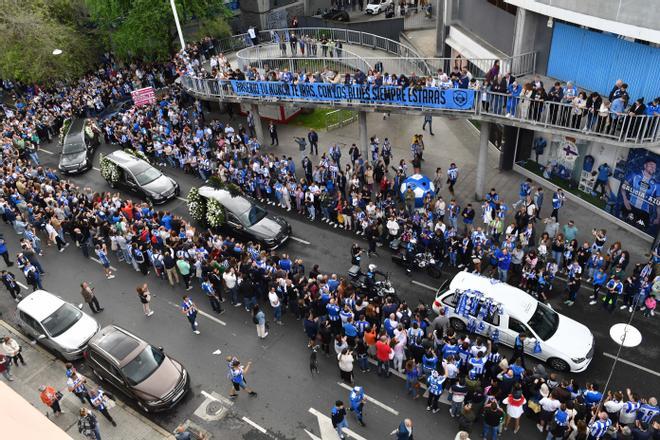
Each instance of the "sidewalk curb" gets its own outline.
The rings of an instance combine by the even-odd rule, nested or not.
[[[161,435],[166,439],[174,439],[174,435],[159,425],[153,422],[137,411],[130,407],[120,400],[115,400],[116,404],[132,416],[137,418],[143,423]],[[1,327],[15,335],[24,342],[28,344],[39,352],[60,363],[63,363],[60,358],[47,351],[45,348],[41,347],[38,343],[33,345],[30,339],[4,320],[0,319],[0,327]]]

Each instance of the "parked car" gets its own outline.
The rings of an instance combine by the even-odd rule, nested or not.
[[[71,174],[83,172],[92,168],[94,152],[100,144],[100,131],[92,119],[73,118],[68,125],[68,129],[62,141],[62,150],[58,167],[61,172],[67,174]]]
[[[18,303],[16,313],[16,321],[18,326],[25,334],[61,355],[65,360],[74,360],[81,356],[89,341],[99,329],[99,325],[96,320],[82,311],[77,307],[65,301],[53,294],[43,290],[36,290]]]
[[[393,4],[393,0],[370,0],[366,7],[365,12],[367,14],[371,14],[376,15],[388,9]]]
[[[347,11],[336,9],[333,8],[325,11],[321,16],[321,18],[331,20],[337,21],[346,22],[350,21],[350,17]]]
[[[553,368],[560,371],[580,372],[585,370],[593,358],[595,343],[594,337],[588,327],[553,310],[550,306],[540,302],[522,290],[497,280],[463,271],[458,273],[452,280],[448,289],[441,288],[436,295],[432,306],[436,314],[443,306],[448,308],[451,326],[460,331],[465,331],[470,320],[477,320],[481,308],[489,300],[502,306],[500,313],[486,312],[483,321],[483,329],[477,328],[476,332],[486,336],[491,336],[494,330],[498,330],[500,343],[512,347],[517,336],[522,332],[528,336],[525,341],[525,353],[546,362]],[[454,313],[462,292],[467,290],[479,292],[484,295],[473,315],[467,317]],[[541,352],[534,350],[537,342]]]
[[[251,241],[260,243],[269,250],[275,249],[285,243],[291,235],[291,227],[283,218],[269,213],[251,198],[239,193],[233,193],[225,189],[219,189],[212,186],[203,186],[198,189],[200,196],[206,200],[213,199],[219,202],[225,210],[225,221],[221,227],[232,235],[244,241]]]
[[[180,402],[190,388],[190,382],[188,372],[178,361],[168,356],[161,347],[154,346],[124,329],[113,324],[100,330],[95,337],[90,340],[84,355],[87,364],[98,379],[107,382],[130,398],[145,412],[155,412],[170,409]]]
[[[109,119],[116,115],[123,113],[128,110],[133,106],[133,102],[131,98],[127,96],[127,98],[112,103],[105,107],[98,115],[98,119],[102,121]]]
[[[178,183],[173,179],[165,175],[160,171],[145,160],[127,152],[121,150],[117,150],[108,155],[103,157],[102,162],[108,160],[112,164],[117,167],[119,175],[115,182],[106,178],[110,186],[120,188],[138,195],[153,204],[162,204],[179,195],[180,189]],[[103,162],[101,165],[103,170],[104,165]]]

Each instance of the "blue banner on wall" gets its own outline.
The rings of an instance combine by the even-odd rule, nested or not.
[[[239,96],[264,97],[299,100],[322,101],[352,101],[356,103],[377,104],[385,104],[412,107],[421,107],[458,110],[471,110],[474,106],[474,91],[462,89],[416,88],[404,88],[393,86],[351,85],[322,83],[307,83],[291,84],[280,82],[256,81],[243,81],[231,80],[231,84],[234,92]]]

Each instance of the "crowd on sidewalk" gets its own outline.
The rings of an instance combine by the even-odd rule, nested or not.
[[[71,242],[87,257],[96,254],[108,278],[111,257],[148,276],[151,271],[174,286],[180,284],[179,275],[188,291],[198,285],[201,291],[182,297],[181,309],[198,335],[196,296],[206,297],[215,313],[221,313],[224,297],[252,314],[260,337],[267,337],[262,306],[269,304],[274,320],[282,325],[285,311],[303,322],[312,347],[318,342],[326,354],[333,344],[342,372],[352,374],[352,357],[365,372],[369,354],[379,361],[379,373],[387,378],[391,363],[406,374],[409,391],[416,397],[418,383],[426,382],[429,390],[428,410],[437,410],[437,401],[444,388],[451,393],[451,414],[468,430],[484,406],[499,414],[497,406],[506,401],[508,419],[516,429],[525,404],[538,399],[541,406],[540,430],[550,430],[550,438],[561,438],[571,429],[577,438],[588,429],[591,439],[602,439],[612,424],[621,430],[647,430],[658,411],[654,397],[643,400],[632,391],[624,399],[615,393],[603,398],[595,384],[578,384],[526,368],[522,351],[509,360],[503,359],[495,345],[448,328],[444,314],[432,321],[425,306],[411,307],[396,298],[371,297],[356,290],[338,274],[325,274],[317,264],[308,271],[303,260],[264,250],[256,243],[245,243],[208,231],[199,231],[184,219],[144,203],[135,203],[118,195],[80,187],[39,164],[37,129],[52,137],[78,98],[84,114],[95,114],[119,92],[168,76],[161,71],[134,66],[117,70],[109,58],[105,69],[82,80],[78,87],[58,91],[25,90],[26,104],[3,118],[3,166],[0,171],[2,219],[21,237],[21,250],[15,259],[32,289],[43,288],[42,239],[64,251]],[[249,120],[239,129],[216,121],[206,123],[199,103],[186,108],[183,96],[174,88],[155,105],[132,109],[102,122],[108,141],[140,150],[159,163],[180,167],[203,178],[213,175],[236,184],[255,198],[296,210],[313,221],[325,221],[366,236],[371,254],[381,245],[397,239],[408,256],[428,250],[449,267],[496,275],[503,281],[514,279],[544,302],[554,292],[553,280],[561,269],[568,275],[567,303],[575,302],[584,271],[597,297],[604,288],[603,304],[610,312],[618,305],[654,312],[655,275],[660,256],[656,252],[648,262],[629,268],[630,257],[620,242],[607,246],[606,231],[593,231],[593,242],[577,243],[577,227],[569,221],[563,228],[558,221],[564,201],[560,189],[552,196],[553,213],[538,226],[544,195],[528,181],[521,183],[520,200],[511,205],[515,219],[505,227],[509,207],[494,188],[484,198],[479,218],[470,202],[460,208],[452,190],[459,180],[458,168],[452,163],[445,174],[438,168],[435,178],[439,197],[427,197],[417,209],[414,199],[398,194],[399,185],[410,173],[405,158],[391,171],[392,147],[374,137],[371,143],[371,157],[365,158],[354,145],[343,169],[339,144],[320,155],[305,154],[298,174],[294,159],[264,152]],[[411,140],[411,172],[418,172],[423,161],[423,135]],[[22,293],[11,270],[4,270],[1,278],[13,296]],[[170,75],[181,66],[181,59],[166,68]],[[447,204],[441,195],[444,182],[451,197]],[[491,436],[499,424],[488,425]]]

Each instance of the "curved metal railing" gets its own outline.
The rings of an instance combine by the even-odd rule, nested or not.
[[[240,67],[255,67],[261,70],[276,69],[282,70],[287,69],[292,72],[312,73],[317,72],[322,72],[326,67],[336,72],[358,69],[365,72],[373,68],[373,64],[368,63],[365,59],[350,51],[342,48],[329,52],[327,46],[325,52],[321,47],[317,47],[312,51],[294,57],[288,56],[287,50],[282,48],[276,43],[262,44],[241,49],[236,54],[237,62]]]

